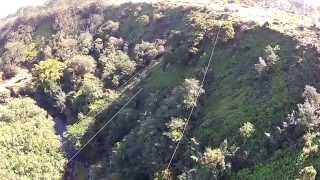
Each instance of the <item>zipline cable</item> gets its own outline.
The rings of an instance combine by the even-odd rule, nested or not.
[[[141,88],[119,109],[106,123],[92,136],[79,150],[69,159],[68,163],[69,163],[76,158],[79,153],[96,137],[110,122],[112,122],[115,117],[130,103],[143,89],[144,88]]]
[[[218,41],[219,35],[221,31],[222,26],[222,22],[220,22],[220,25],[216,36],[215,39],[211,53],[208,63],[206,67],[204,75],[201,82],[201,85],[197,93],[196,98],[196,100],[197,102],[200,94],[201,89],[203,88],[206,77],[209,69],[212,62],[213,55],[216,47],[216,45]],[[173,160],[176,154],[179,147],[184,136],[185,132],[190,120],[195,108],[195,105],[193,105],[189,114],[186,122],[183,129],[181,138],[179,139],[178,143],[177,143],[172,155],[168,164],[165,170],[165,172],[169,170],[171,166]],[[165,173],[164,173],[161,179],[162,180],[164,179]]]

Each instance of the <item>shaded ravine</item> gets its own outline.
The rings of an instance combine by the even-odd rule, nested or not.
[[[54,127],[56,134],[60,136],[62,145],[62,149],[67,160],[66,165],[64,170],[64,174],[63,179],[72,180],[74,170],[75,166],[71,162],[70,164],[69,159],[76,153],[76,149],[71,141],[66,138],[65,135],[66,129],[67,131],[66,124],[66,118],[60,113],[56,111],[53,107],[48,104],[43,96],[38,94],[35,94],[31,97],[36,101],[38,106],[45,110],[53,119],[54,123]]]
[[[56,132],[56,134],[60,136],[62,144],[62,148],[64,152],[66,158],[69,159],[73,156],[76,151],[76,150],[71,141],[68,140],[64,135],[66,131],[66,119],[62,114],[58,112],[49,104],[45,101],[44,97],[38,94],[34,94],[33,98],[37,103],[37,105],[43,109],[53,118],[54,124],[54,128]]]

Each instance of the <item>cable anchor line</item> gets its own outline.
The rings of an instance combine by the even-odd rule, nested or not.
[[[205,72],[202,79],[200,88],[199,89],[197,93],[196,100],[197,102],[199,97],[201,89],[203,88],[205,80],[207,76],[208,70],[209,72],[210,65],[211,65],[214,53],[219,37],[219,35],[221,31],[222,26],[222,22],[220,22],[219,28],[215,38],[213,46],[208,63],[205,69]],[[168,164],[166,168],[165,167],[165,172],[169,170],[172,164],[173,160],[182,141],[186,131],[188,125],[195,108],[196,105],[193,105],[191,109],[186,122],[183,129],[181,138],[180,139],[176,145],[172,155]],[[163,179],[165,175],[164,173],[161,179],[162,180],[164,180]]]
[[[81,152],[95,137],[106,127],[107,127],[107,125],[111,123],[114,119],[126,106],[130,104],[130,103],[136,96],[142,92],[143,88],[141,88],[119,109],[105,124],[90,138],[76,153],[71,157],[67,163],[68,164],[78,156]]]

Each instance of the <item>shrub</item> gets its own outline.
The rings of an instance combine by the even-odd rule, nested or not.
[[[87,20],[88,31],[91,32],[95,32],[98,28],[104,21],[104,18],[102,14],[92,14],[94,15],[90,15],[90,16]]]
[[[320,134],[318,133],[313,133],[309,132],[305,134],[303,138],[304,139],[303,152],[304,155],[310,155],[318,152],[319,150],[319,145],[320,143],[319,138]]]
[[[138,24],[138,25],[142,26],[146,26],[149,25],[150,21],[150,17],[147,15],[142,15],[138,17],[136,21]]]
[[[100,97],[93,101],[89,106],[89,112],[85,115],[79,116],[79,121],[74,124],[68,126],[67,128],[66,137],[78,148],[80,148],[82,144],[81,139],[82,141],[83,136],[88,130],[95,121],[95,115],[102,110],[108,107],[119,95],[116,91],[111,90],[107,90],[103,97]]]
[[[0,88],[0,103],[6,103],[9,99],[11,97],[10,90],[9,90],[5,88]]]
[[[217,18],[211,16],[207,13],[193,11],[187,20],[187,24],[190,24],[192,28],[193,27],[195,31],[205,33],[206,36],[210,38],[214,38],[218,32],[218,31],[221,25],[221,38],[223,42],[225,42],[234,38],[235,34],[233,24],[231,20],[217,20]]]
[[[281,48],[277,45],[274,47],[273,47],[269,45],[265,47],[264,51],[263,58],[266,62],[266,64],[270,67],[275,64],[280,60],[280,58],[277,54],[277,53],[280,49]]]
[[[241,127],[240,127],[239,131],[240,129],[240,135],[244,138],[249,138],[254,134],[255,130],[254,125],[252,123],[248,122],[244,123],[245,124]]]
[[[213,172],[217,172],[215,174],[220,171],[223,171],[225,168],[225,157],[223,152],[221,149],[217,149],[207,148],[203,154],[200,159],[200,164],[209,169]]]
[[[83,76],[88,73],[92,73],[95,71],[96,67],[96,61],[90,56],[81,55],[77,55],[73,57],[66,62],[67,66],[67,68],[71,69],[77,76]]]
[[[270,70],[274,64],[275,65],[280,59],[280,58],[277,54],[277,53],[280,49],[278,45],[274,47],[273,47],[269,45],[267,46],[266,46],[264,50],[263,55],[262,57],[259,57],[259,60],[257,64],[255,64],[255,69],[259,75],[261,75],[265,72]]]
[[[77,13],[75,8],[66,8],[68,9],[63,9],[54,14],[55,18],[54,25],[55,30],[61,31],[62,32],[66,34],[77,34],[80,28],[79,27],[80,17]]]
[[[316,178],[317,172],[313,166],[308,166],[304,168],[300,171],[300,180],[315,180]]]
[[[166,124],[167,127],[169,131],[164,133],[164,135],[168,137],[171,141],[176,143],[176,142],[180,141],[183,136],[183,131],[185,124],[186,119],[176,118],[172,118],[170,122]]]
[[[155,43],[153,43],[142,41],[142,43],[136,45],[134,49],[134,55],[135,59],[138,64],[143,66],[144,65],[148,64],[149,61],[157,57],[159,53]]]
[[[25,61],[24,57],[25,45],[23,42],[8,42],[5,46],[5,51],[3,55],[3,61],[5,61],[0,63],[4,64],[7,64],[20,63]]]
[[[117,87],[121,82],[121,80],[125,78],[131,74],[135,71],[135,66],[136,66],[135,62],[130,60],[129,56],[121,51],[113,49],[115,47],[111,47],[108,51],[108,52],[106,56],[102,56],[98,61],[103,68],[102,78],[106,81],[111,83],[112,86]]]
[[[60,34],[53,35],[52,38],[52,42],[53,42],[51,47],[52,49],[53,55],[57,58],[61,60],[65,60],[70,58],[76,54],[78,53],[79,46],[78,45],[78,41],[77,39],[69,38],[65,38],[64,35],[59,33]]]
[[[23,99],[14,99],[7,103],[9,104],[0,105],[0,152],[1,150],[0,157],[2,162],[0,166],[0,179],[62,179],[66,160],[61,148],[61,140],[58,135],[55,134],[53,119],[42,109],[37,106],[35,101],[29,98],[25,98]]]
[[[69,106],[73,114],[76,115],[80,112],[86,113],[90,111],[89,107],[91,103],[100,98],[103,98],[104,94],[103,89],[103,85],[101,81],[93,75],[91,74],[86,74],[83,79],[83,80],[80,84],[78,91],[70,93],[67,99],[68,99],[67,103]]]
[[[230,40],[234,39],[235,35],[235,33],[232,22],[230,21],[224,21],[220,22],[222,23],[221,27],[223,34],[223,38],[221,39],[225,42],[229,41]]]
[[[63,113],[66,107],[66,96],[62,89],[61,88],[56,82],[52,81],[48,81],[47,80],[46,85],[43,90],[44,93],[46,97],[46,101],[54,107],[58,112]]]
[[[184,104],[186,108],[191,108],[192,106],[196,106],[197,104],[198,97],[205,92],[203,88],[200,85],[198,80],[194,79],[185,79],[182,85],[182,86],[184,90],[183,98],[184,96],[183,104]]]
[[[38,64],[32,69],[32,74],[35,79],[35,81],[41,84],[51,81],[55,82],[59,81],[62,76],[63,72],[63,71],[65,67],[64,63],[54,59],[49,59],[45,61],[42,61]]]
[[[173,174],[170,170],[166,169],[161,171],[156,173],[153,179],[154,180],[172,180],[174,179]]]
[[[90,51],[93,46],[93,36],[88,32],[84,32],[86,33],[81,33],[79,37],[79,47],[81,52],[86,55],[89,54]]]
[[[108,20],[107,22],[100,26],[98,31],[99,33],[104,35],[105,34],[112,33],[110,34],[118,32],[120,27],[120,23],[119,22],[111,21],[113,20]]]
[[[40,53],[40,51],[36,44],[34,43],[30,43],[30,44],[26,46],[28,47],[26,47],[24,52],[23,55],[26,59],[27,60],[32,60],[37,57]]]
[[[103,89],[103,84],[100,79],[91,74],[86,74],[84,77],[84,78],[78,92],[76,93],[83,95],[81,96],[85,96],[86,100],[90,103],[99,98],[102,98],[104,94]]]
[[[308,128],[312,128],[317,127],[320,123],[320,116],[318,112],[318,108],[320,104],[320,95],[314,87],[307,85],[305,88],[303,95],[304,99],[304,103],[302,104],[298,104],[298,119],[299,123],[300,123]]]
[[[81,141],[83,137],[92,123],[93,123],[95,119],[93,117],[89,116],[84,116],[86,117],[82,118],[77,122],[71,125],[67,126],[67,131],[65,135],[68,140],[70,140],[76,148],[81,148],[82,144],[83,145]]]

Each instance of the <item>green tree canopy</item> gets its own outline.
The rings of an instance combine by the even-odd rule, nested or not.
[[[53,81],[55,82],[59,81],[62,76],[63,72],[63,71],[65,67],[64,63],[54,59],[48,59],[50,60],[42,61],[38,64],[32,69],[32,73],[35,78],[35,80],[41,83],[41,84],[49,81]]]
[[[6,104],[0,106],[0,157],[2,162],[0,164],[0,179],[14,179],[18,180],[33,179],[62,179],[65,161],[61,147],[61,140],[55,133],[53,122],[52,118],[43,110],[37,106],[33,100],[29,98],[25,98],[23,99],[15,99]]]

